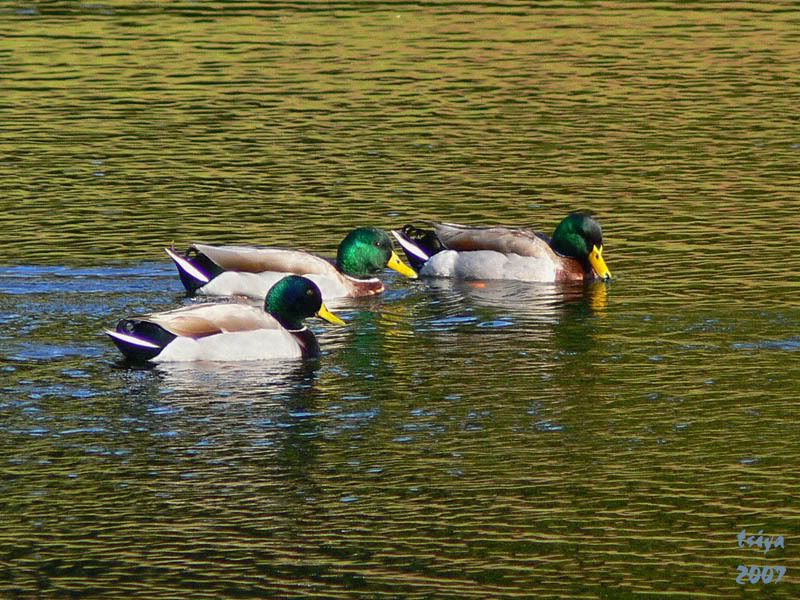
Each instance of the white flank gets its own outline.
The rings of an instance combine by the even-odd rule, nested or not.
[[[132,345],[149,348],[159,348],[159,346],[148,341],[137,337],[110,330],[105,330],[105,333],[111,337]]]
[[[553,282],[556,278],[556,269],[554,263],[534,257],[521,256],[513,253],[506,254],[489,250],[456,252],[451,250],[445,250],[434,255],[420,270],[420,275],[438,277],[450,277],[469,280],[492,280],[499,279],[536,282]]]
[[[400,245],[407,251],[422,260],[426,261],[431,257],[411,241],[405,238],[395,230],[391,230],[391,232],[397,240]]]
[[[180,268],[196,279],[205,283],[207,283],[211,280],[204,274],[192,265],[189,261],[167,248],[165,248],[165,251],[176,264]]]
[[[208,283],[197,290],[198,293],[211,296],[227,296],[240,295],[263,301],[269,289],[276,283],[290,273],[270,271],[258,273],[227,271],[220,274]],[[343,284],[340,277],[336,278],[323,274],[308,273],[303,276],[314,282],[320,289],[323,297],[323,301],[327,302],[332,299],[348,295],[348,290]]]
[[[222,362],[260,360],[266,360],[280,358],[298,358],[302,355],[300,347],[295,337],[288,331],[281,329],[259,329],[250,331],[222,333],[197,339],[184,337],[177,337],[156,357],[152,361],[157,363],[195,361],[218,361]]]

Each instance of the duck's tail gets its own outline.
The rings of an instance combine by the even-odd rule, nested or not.
[[[215,277],[225,271],[205,255],[191,248],[182,256],[170,248],[165,248],[166,252],[175,264],[181,281],[185,288],[188,295],[192,295],[200,288],[207,284]]]
[[[115,330],[105,330],[104,332],[109,336],[120,351],[129,361],[137,363],[144,363],[158,356],[162,351],[176,336],[158,325],[147,321],[135,319],[122,319],[117,325]]]
[[[412,267],[418,271],[430,257],[439,252],[446,249],[437,236],[434,231],[417,228],[411,225],[406,225],[399,231],[392,230],[391,232],[397,240],[407,257]]]

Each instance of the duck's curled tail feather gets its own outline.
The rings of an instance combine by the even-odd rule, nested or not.
[[[146,362],[158,356],[167,345],[177,337],[159,325],[147,321],[136,319],[122,319],[117,325],[115,331],[109,330],[105,331],[125,357],[132,362],[141,363]]]
[[[183,256],[169,248],[165,248],[166,253],[168,254],[175,264],[181,281],[185,288],[188,295],[192,295],[199,289],[208,283],[215,277],[225,270],[219,266],[206,256],[192,247]]]
[[[407,224],[399,231],[392,230],[392,233],[402,248],[414,270],[419,270],[430,257],[439,252],[446,249],[433,230],[426,230]]]

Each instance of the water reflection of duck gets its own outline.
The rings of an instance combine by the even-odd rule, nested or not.
[[[216,481],[234,491],[242,480],[259,480],[259,501],[286,503],[288,498],[318,497],[320,491],[316,476],[319,470],[315,468],[320,453],[321,433],[325,420],[318,418],[320,392],[316,389],[319,371],[324,368],[319,360],[288,360],[263,362],[220,363],[216,362],[175,362],[158,364],[141,380],[152,386],[131,409],[135,413],[146,405],[148,410],[141,411],[141,419],[151,422],[149,428],[158,432],[167,430],[182,438],[198,440],[192,445],[190,475],[192,467],[214,475]],[[242,452],[247,452],[248,461],[239,462]],[[154,443],[158,444],[162,438],[157,435]],[[153,407],[154,397],[159,402]]]
[[[291,274],[279,281],[267,294],[263,308],[242,304],[199,304],[136,318],[121,319],[115,331],[105,330],[126,358],[134,362],[157,362],[206,360],[213,361],[256,360],[275,358],[296,358],[314,356],[319,353],[319,346],[313,333],[302,323],[305,318],[318,316],[332,323],[342,325],[343,321],[328,311],[322,300],[320,290],[311,280]]]
[[[222,401],[231,404],[248,403],[266,408],[272,406],[291,407],[304,406],[313,397],[317,374],[322,362],[318,360],[277,359],[267,362],[251,362],[226,363],[203,361],[162,363],[155,366],[154,370],[161,389],[169,389],[169,401],[171,405],[192,406],[199,402]]]
[[[335,263],[305,251],[275,248],[244,246],[219,246],[192,244],[186,254],[181,255],[170,249],[165,250],[175,263],[182,282],[188,293],[219,296],[240,295],[261,299],[275,282],[289,273],[306,276],[318,285],[326,302],[335,297],[354,297],[374,295],[384,291],[383,283],[374,276],[387,266],[410,278],[416,278],[416,273],[402,261],[393,250],[390,237],[381,229],[364,227],[352,230],[339,245]]]
[[[608,288],[603,282],[597,282],[587,285],[577,282],[553,283],[539,283],[532,285],[528,282],[506,280],[464,281],[449,279],[432,279],[427,282],[427,289],[437,297],[444,293],[453,295],[461,306],[466,299],[472,306],[504,311],[509,316],[517,315],[530,317],[537,320],[556,321],[568,312],[585,311],[602,315],[607,304]]]
[[[603,240],[601,227],[595,219],[583,213],[573,213],[564,218],[556,228],[552,238],[527,229],[502,227],[474,227],[443,223],[436,223],[433,230],[425,230],[407,225],[400,231],[392,232],[402,246],[412,265],[421,275],[467,279],[503,279],[540,282],[587,281],[610,278],[611,274],[602,256]]]

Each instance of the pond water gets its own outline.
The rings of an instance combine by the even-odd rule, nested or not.
[[[0,6],[0,224],[0,519],[0,594],[6,597],[606,598],[800,597],[800,454],[798,257],[800,10],[791,2],[565,2],[173,2],[8,2]],[[574,288],[501,282],[408,281],[386,272],[388,292],[379,298],[339,302],[346,328],[314,323],[324,354],[307,362],[212,364],[127,369],[101,331],[123,316],[190,303],[161,248],[195,241],[289,245],[329,255],[354,225],[391,227],[434,220],[531,226],[549,233],[569,210],[591,209],[604,226],[606,259],[615,278],[611,283]],[[772,539],[770,550],[739,534]]]

